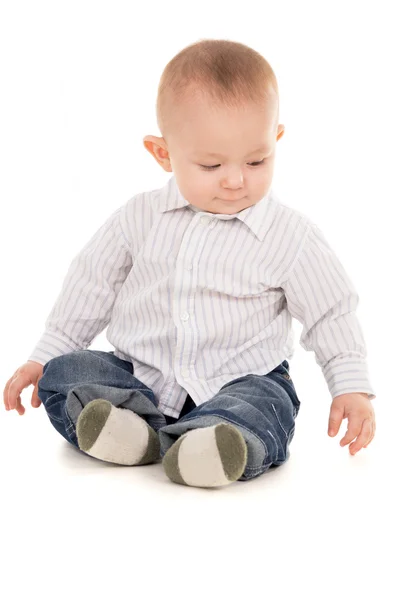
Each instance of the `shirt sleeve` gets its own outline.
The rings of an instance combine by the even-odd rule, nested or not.
[[[127,204],[115,211],[96,232],[71,262],[57,299],[45,323],[45,330],[28,359],[43,365],[51,359],[66,353],[87,348],[96,336],[108,325],[116,297],[132,266],[132,254],[121,223],[127,209]]]
[[[309,223],[303,243],[286,281],[283,285],[289,312],[304,325],[300,339],[300,344],[306,351],[314,351],[317,363],[321,368],[332,398],[342,394],[358,392],[367,393],[370,400],[376,398],[370,382],[366,360],[367,353],[363,333],[355,311],[359,301],[358,293],[339,260],[316,224]]]

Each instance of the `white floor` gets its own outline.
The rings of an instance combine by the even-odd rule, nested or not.
[[[330,405],[319,368],[314,365],[304,374],[292,363],[291,372],[302,403],[288,463],[249,482],[237,482],[224,488],[205,490],[176,485],[169,481],[159,464],[141,467],[120,467],[101,462],[79,453],[52,428],[43,409],[32,409],[29,405],[31,389],[21,395],[27,411],[23,417],[0,410],[0,449],[2,458],[0,596],[8,600],[27,598],[83,598],[229,598],[316,599],[381,598],[385,600],[398,597],[396,578],[398,509],[395,438],[397,412],[396,401],[378,385],[378,396],[374,403],[377,419],[377,434],[372,444],[353,457],[338,445],[347,428],[344,421],[337,439],[327,437],[327,423]]]

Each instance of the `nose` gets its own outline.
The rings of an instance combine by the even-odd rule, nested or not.
[[[224,189],[238,189],[242,188],[243,184],[243,175],[240,169],[231,169],[225,177],[224,176],[223,185]]]

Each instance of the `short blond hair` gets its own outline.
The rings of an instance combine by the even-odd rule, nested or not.
[[[279,114],[279,103],[277,79],[270,65],[262,55],[243,43],[222,39],[201,39],[183,49],[168,62],[160,78],[156,106],[157,122],[163,138],[172,125],[172,115],[179,103],[198,97],[204,97],[217,106],[224,106],[228,108],[239,108],[250,103],[261,106],[270,94],[276,94],[278,101],[278,116]]]

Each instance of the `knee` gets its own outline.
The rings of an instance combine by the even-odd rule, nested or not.
[[[81,364],[91,359],[87,354],[90,350],[76,350],[51,359],[44,365],[42,377],[40,381],[44,380],[48,377],[62,377],[63,374],[77,372]]]
[[[80,351],[70,352],[51,359],[44,365],[42,375],[38,382],[38,395],[41,401],[45,404],[45,400],[51,395],[58,392],[65,393],[66,387],[73,381],[79,381],[82,373],[86,368],[86,360],[87,362],[86,350]]]

